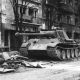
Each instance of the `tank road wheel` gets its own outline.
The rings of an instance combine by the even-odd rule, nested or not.
[[[78,57],[78,49],[75,49],[75,57]]]
[[[61,59],[61,53],[60,49],[56,49],[56,53],[59,59]]]
[[[66,52],[67,59],[70,59],[70,51],[69,48]]]
[[[80,57],[80,50],[78,53],[78,57]]]
[[[54,53],[53,48],[47,48],[47,53],[49,57],[53,58],[54,57]]]
[[[27,47],[23,48],[20,48],[19,51],[22,56],[28,57],[28,52],[26,48]]]
[[[74,49],[71,49],[71,58],[74,58]]]
[[[65,50],[62,50],[61,57],[62,60],[65,60],[66,59],[66,55]]]

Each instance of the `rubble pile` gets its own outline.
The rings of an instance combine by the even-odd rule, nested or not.
[[[41,65],[40,65],[37,63],[35,64],[31,62],[29,62],[30,59],[26,57],[21,56],[19,52],[17,51],[13,51],[9,52],[4,52],[0,53],[0,73],[4,73],[17,71],[15,70],[23,66],[25,67],[23,68],[27,67],[28,69],[28,67],[35,68],[42,68]]]

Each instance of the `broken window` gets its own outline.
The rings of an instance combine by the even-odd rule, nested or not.
[[[78,0],[75,0],[75,4],[77,7],[78,3]]]
[[[31,17],[33,14],[33,9],[31,8],[29,8],[29,13],[28,13]]]
[[[71,24],[71,17],[69,16],[67,16],[67,23],[70,24]]]
[[[23,14],[26,14],[26,9],[28,8],[24,7],[23,8]]]
[[[78,18],[75,18],[75,25],[78,25]]]
[[[66,0],[64,0],[65,5],[66,4]]]
[[[58,21],[61,22],[62,22],[62,15],[58,15]]]
[[[20,14],[20,6],[18,6],[18,14]]]
[[[21,14],[21,13],[26,14],[26,9],[28,9],[24,6],[18,6],[18,13]]]
[[[36,19],[37,16],[38,10],[34,10],[34,16]]]
[[[72,6],[73,5],[73,1],[71,0],[69,0],[69,4]]]
[[[22,12],[22,6],[20,6],[20,15]]]

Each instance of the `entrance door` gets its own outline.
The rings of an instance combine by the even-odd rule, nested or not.
[[[8,37],[9,31],[7,30],[5,30],[5,34],[4,37],[5,35],[5,40],[4,45],[7,46],[8,46]]]
[[[11,29],[10,34],[10,46],[11,50],[15,50],[15,43],[16,45],[15,41],[16,43],[15,38],[15,31],[12,31]]]
[[[9,51],[10,50],[10,46],[9,43],[10,43],[9,36],[10,38],[9,34],[9,30],[5,30],[4,33],[4,51]]]

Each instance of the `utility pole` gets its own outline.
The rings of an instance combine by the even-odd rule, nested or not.
[[[15,0],[16,10],[15,18],[16,24],[16,32],[18,32],[18,30],[19,24],[18,26],[19,22],[18,19],[19,21],[18,9],[18,0]]]

